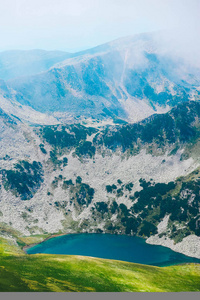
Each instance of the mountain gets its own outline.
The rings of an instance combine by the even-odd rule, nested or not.
[[[47,124],[45,125],[52,124],[57,124],[60,122],[55,118],[47,114],[39,112],[31,108],[29,105],[25,104],[24,105],[20,104],[18,100],[22,97],[22,96],[12,89],[8,87],[4,80],[0,80],[0,107],[1,111],[3,111],[16,119],[20,120],[21,122],[25,122],[31,124]]]
[[[200,137],[199,127],[200,117],[200,102],[190,101],[179,104],[168,112],[164,114],[155,114],[144,120],[134,124],[113,125],[101,126],[95,128],[78,124],[66,124],[29,126],[2,110],[0,115],[1,127],[0,137],[1,141],[0,172],[0,222],[2,226],[6,224],[19,231],[21,235],[45,234],[79,232],[103,232],[136,235],[146,237],[148,242],[165,245],[175,250],[185,254],[200,258],[200,230],[199,225],[200,215],[199,211],[200,175],[199,147]],[[8,234],[2,231],[3,236]]]
[[[0,79],[7,80],[17,78],[23,76],[28,76],[40,73],[47,70],[55,64],[68,58],[72,56],[72,54],[60,51],[56,51],[34,50],[23,50],[25,51],[17,50],[6,51],[0,52]]]
[[[171,53],[167,46],[163,49],[163,44],[159,41],[158,34],[141,34],[134,36],[121,39],[89,50],[74,54],[73,57],[64,60],[50,67],[50,69],[38,74],[8,80],[7,84],[19,93],[21,97],[18,101],[22,104],[27,104],[37,111],[50,113],[55,116],[60,116],[60,120],[68,120],[69,117],[79,119],[91,117],[97,119],[122,119],[129,122],[135,122],[143,119],[155,113],[162,113],[167,111],[172,107],[179,103],[190,100],[198,100],[200,96],[200,65],[192,65],[184,58],[175,54]]]
[[[200,184],[200,161],[199,157],[200,129],[200,66],[193,64],[183,56],[172,51],[162,42],[157,34],[143,34],[121,39],[78,53],[72,54],[57,52],[34,51],[24,53],[24,64],[20,62],[23,52],[14,52],[4,57],[4,66],[1,70],[0,93],[0,234],[17,242],[11,232],[16,229],[21,236],[50,235],[55,233],[100,232],[135,235],[145,237],[148,243],[164,245],[184,254],[200,258],[200,208],[199,204]],[[18,57],[22,70],[18,69]]]

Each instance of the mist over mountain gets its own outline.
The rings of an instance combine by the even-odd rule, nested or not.
[[[41,113],[37,111],[30,107],[28,102],[27,102],[23,105],[17,100],[20,100],[22,96],[18,93],[12,89],[8,87],[5,81],[1,80],[0,81],[0,109],[10,116],[15,118],[21,121],[21,122],[25,122],[31,124],[54,124],[58,123],[58,120],[54,118],[54,117],[47,114]]]
[[[131,122],[138,121],[156,112],[165,112],[175,105],[185,101],[199,99],[200,81],[200,69],[198,63],[194,66],[182,56],[178,56],[176,52],[173,56],[171,49],[172,45],[165,42],[159,37],[165,34],[157,33],[141,34],[121,39],[75,54],[70,58],[62,59],[64,54],[52,53],[45,53],[43,62],[41,55],[39,60],[43,63],[41,69],[34,61],[30,62],[34,68],[34,73],[37,69],[41,72],[28,77],[26,71],[24,76],[19,78],[12,78],[7,81],[8,86],[16,91],[20,96],[17,100],[22,104],[28,105],[39,112],[54,114],[58,112],[64,121],[67,117],[78,118],[87,118],[91,117],[101,119],[110,118],[115,120],[119,118]],[[61,60],[56,64],[52,65],[54,60]],[[169,51],[167,51],[167,45],[169,45]],[[46,70],[48,63],[50,68]]]
[[[28,76],[36,74],[47,70],[55,64],[71,56],[72,54],[61,51],[56,51],[34,50],[21,51],[19,50],[12,50],[0,52],[0,79],[7,80],[23,76]]]

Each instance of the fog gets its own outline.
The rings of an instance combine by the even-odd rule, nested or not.
[[[164,36],[166,41],[173,51],[183,50],[181,55],[187,55],[196,49],[196,54],[199,50],[200,22],[200,0],[97,0],[12,0],[8,0],[0,2],[0,51],[14,49],[31,49],[60,50],[74,52],[92,47],[118,38],[124,36],[133,35],[138,33],[165,30],[170,30],[169,37]],[[176,46],[173,50],[172,43],[172,37]]]

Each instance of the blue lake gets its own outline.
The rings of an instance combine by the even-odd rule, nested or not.
[[[166,266],[175,264],[197,262],[195,263],[200,263],[200,259],[196,259],[173,251],[166,247],[146,244],[144,239],[137,237],[121,235],[101,234],[67,234],[69,235],[60,236],[52,238],[30,248],[25,251],[29,254],[43,253],[50,254],[80,255],[119,260],[143,264],[158,266]]]

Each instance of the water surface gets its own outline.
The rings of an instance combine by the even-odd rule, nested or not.
[[[41,253],[52,254],[79,255],[97,257],[102,258],[119,260],[143,264],[158,266],[164,266],[183,263],[188,263],[195,262],[200,263],[200,259],[189,257],[173,251],[166,247],[147,244],[144,239],[137,237],[121,235],[101,234],[67,234],[69,235],[59,236],[45,241],[28,249],[26,253],[31,254]]]

